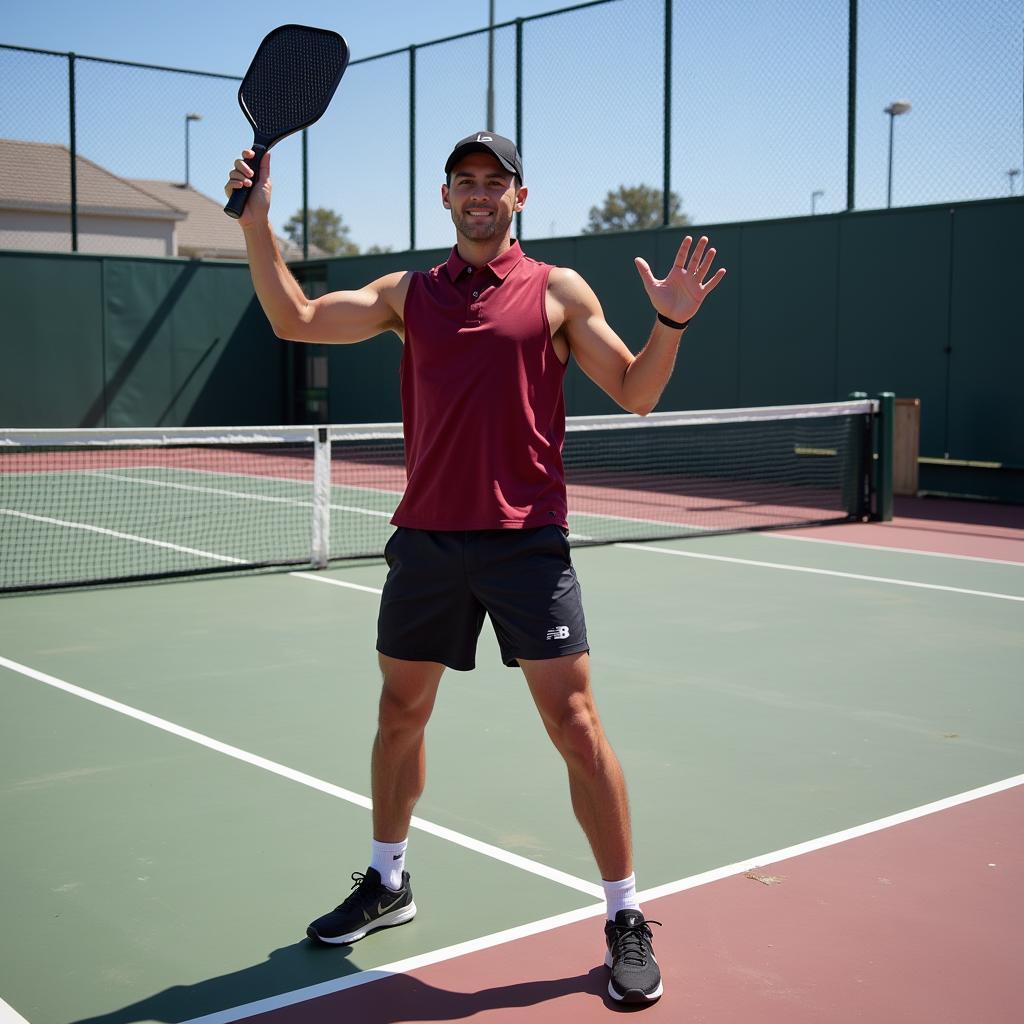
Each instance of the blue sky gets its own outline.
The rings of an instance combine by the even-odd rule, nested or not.
[[[846,0],[722,0],[714,5],[675,0],[672,186],[697,224],[808,214],[814,190],[819,213],[843,209],[846,198]],[[1011,170],[1024,162],[1024,0],[861,0],[857,134],[857,207],[885,205],[888,134],[887,103],[906,97],[914,108],[895,124],[894,205],[1009,195]],[[526,25],[523,151],[531,193],[524,220],[524,237],[577,234],[593,205],[618,184],[661,184],[661,0],[624,1]],[[241,75],[262,35],[284,20],[335,28],[349,39],[354,59],[484,26],[487,0],[457,4],[402,0],[357,4],[300,0],[284,5],[261,0],[238,6],[186,0],[160,5],[116,0],[38,0],[8,5],[0,29],[0,42]],[[184,114],[194,110],[204,116],[191,130],[191,181],[200,190],[216,196],[235,151],[250,140],[230,83],[80,63],[78,67],[78,150],[120,175],[181,180],[184,174]],[[351,67],[327,116],[310,132],[310,202],[341,210],[358,243],[407,247],[409,234],[407,57]],[[417,241],[420,246],[448,244],[452,228],[436,197],[444,158],[453,141],[483,125],[487,45],[483,37],[420,51],[417,63]],[[0,136],[64,142],[67,122],[64,61],[0,53],[5,95],[0,108]],[[275,149],[275,223],[282,223],[300,205],[300,142],[295,136]],[[496,130],[514,134],[513,36],[509,29],[496,38]],[[566,6],[550,0],[495,0],[498,22]]]
[[[31,3],[9,4],[3,20],[2,42],[150,63],[236,74],[242,74],[260,40],[273,26],[289,21],[332,28],[348,36],[356,58],[481,27],[487,24],[488,0],[476,0],[455,4],[418,0],[375,0],[374,4],[315,0],[291,0],[286,4],[264,0],[248,0],[243,4],[217,4],[187,0],[161,4],[124,0],[35,0]],[[572,5],[572,0],[556,4],[549,0],[495,0],[495,11],[498,22]]]

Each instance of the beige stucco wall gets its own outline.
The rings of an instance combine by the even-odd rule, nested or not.
[[[142,256],[176,256],[175,221],[85,214],[80,214],[78,225],[78,248],[80,252]],[[67,252],[71,250],[70,215],[65,213],[0,209],[0,248],[38,251]]]

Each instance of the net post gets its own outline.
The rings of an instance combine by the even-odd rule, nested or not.
[[[851,518],[866,522],[871,516],[872,507],[874,459],[873,428],[872,417],[863,417],[858,457],[853,460],[851,472],[844,482],[844,503]],[[849,401],[864,401],[869,397],[864,391],[851,391],[847,395]]]
[[[322,427],[318,429],[314,444],[313,491],[313,505],[311,529],[311,548],[310,563],[312,567],[318,569],[326,567],[329,557],[330,535],[331,444],[328,428]]]
[[[872,520],[887,522],[893,519],[893,463],[894,441],[895,398],[894,392],[881,392],[878,396],[879,409],[878,416],[876,474],[876,500]]]

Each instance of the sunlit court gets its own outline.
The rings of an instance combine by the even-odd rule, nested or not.
[[[706,1024],[1017,1024],[1024,894],[1024,299],[1024,106],[1024,0],[894,7],[874,0],[697,6],[684,0],[488,0],[458,8],[396,0],[357,10],[309,2],[216,10],[192,0],[143,13],[41,0],[12,12],[0,34],[0,62],[9,100],[0,114],[0,600],[0,1024],[414,1024],[447,1021],[593,1024],[619,1013]]]

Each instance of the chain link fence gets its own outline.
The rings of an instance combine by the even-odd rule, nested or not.
[[[439,196],[445,158],[455,140],[486,127],[519,141],[531,194],[516,232],[526,240],[620,227],[605,207],[610,192],[629,196],[631,226],[654,226],[683,219],[703,225],[1024,194],[1024,0],[976,0],[939,4],[918,0],[727,0],[711,5],[688,0],[596,0],[494,27],[495,124],[487,126],[488,28],[352,61],[335,102],[319,124],[275,148],[273,223],[289,257],[446,246],[453,233]],[[234,157],[252,138],[234,99],[240,76],[164,68],[0,45],[0,71],[7,86],[0,109],[0,248],[241,259],[245,251],[237,225],[221,213],[223,181]],[[341,230],[324,230],[330,211],[341,216]]]

